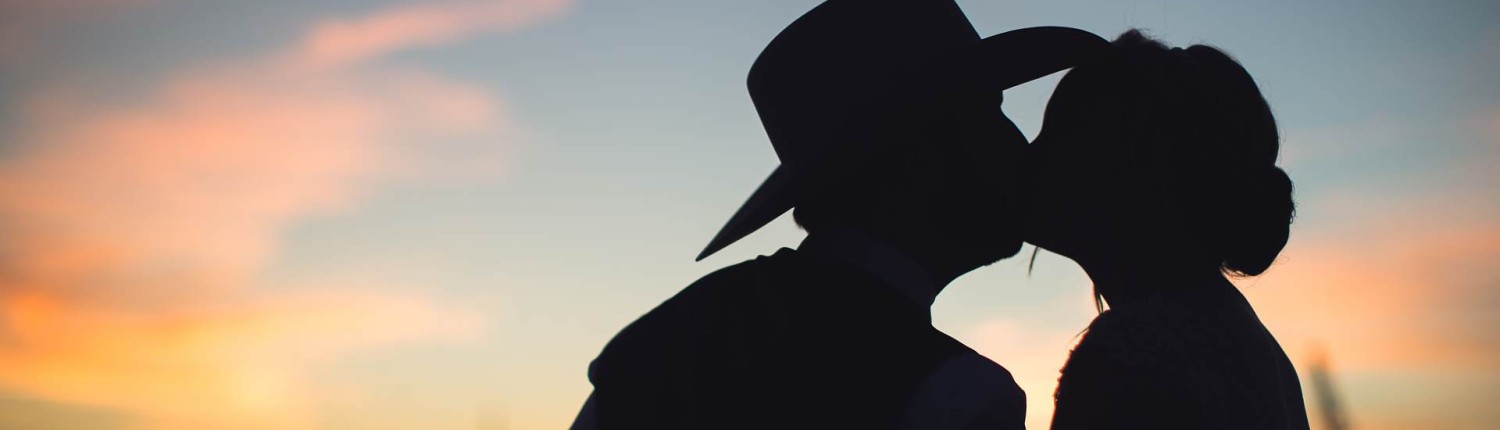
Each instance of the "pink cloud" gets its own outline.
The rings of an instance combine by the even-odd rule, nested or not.
[[[312,425],[305,373],[310,366],[381,345],[467,340],[486,325],[475,311],[420,295],[368,292],[355,285],[300,286],[291,293],[268,293],[256,277],[277,255],[284,230],[298,221],[350,211],[378,185],[394,180],[426,179],[465,169],[490,175],[504,164],[504,142],[514,134],[502,102],[488,89],[414,68],[391,66],[348,67],[403,48],[440,45],[489,30],[512,30],[559,13],[566,2],[553,1],[398,6],[354,19],[321,21],[289,50],[180,68],[143,96],[108,106],[66,91],[45,90],[25,98],[9,150],[0,160],[0,264],[0,387],[49,400],[117,408],[140,418],[150,428],[305,428]],[[448,153],[451,157],[412,157],[429,153]],[[485,142],[483,149],[464,142]]]
[[[412,5],[389,9],[350,19],[332,19],[319,22],[298,46],[299,55],[311,64],[336,67],[359,63],[397,50],[446,44],[461,38],[485,32],[505,32],[518,30],[561,15],[572,4],[571,0],[501,0],[497,1],[465,1]]]

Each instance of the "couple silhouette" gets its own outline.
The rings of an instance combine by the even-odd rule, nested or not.
[[[574,429],[1024,429],[1025,395],[1004,368],[931,326],[930,305],[946,284],[968,272],[1016,254],[1024,241],[1075,260],[1092,279],[1100,311],[1061,370],[1053,429],[1307,429],[1308,425],[1296,371],[1229,277],[1256,275],[1267,269],[1286,242],[1293,211],[1290,179],[1275,165],[1279,138],[1274,117],[1252,78],[1237,62],[1213,47],[1170,48],[1133,30],[1111,42],[1081,30],[1058,27],[1026,28],[981,39],[953,0],[828,0],[792,23],[767,46],[748,73],[750,94],[781,164],[700,254],[700,261],[789,211],[809,234],[799,246],[721,269],[697,281],[617,333],[588,369],[594,389],[575,422]],[[1030,144],[1000,109],[1003,90],[1070,67],[1047,105],[1042,130]]]

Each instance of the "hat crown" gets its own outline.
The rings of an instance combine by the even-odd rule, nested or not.
[[[830,0],[809,11],[777,35],[754,62],[747,81],[750,94],[775,152],[783,164],[798,165],[820,157],[832,146],[868,143],[856,141],[875,132],[871,119],[893,106],[880,102],[923,66],[940,60],[949,52],[981,40],[957,4],[950,0]]]

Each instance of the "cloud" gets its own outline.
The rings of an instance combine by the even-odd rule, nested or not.
[[[1491,327],[1500,322],[1488,309],[1500,303],[1492,287],[1500,282],[1500,273],[1490,267],[1500,255],[1500,203],[1489,197],[1498,182],[1493,167],[1500,159],[1500,109],[1491,109],[1467,119],[1428,124],[1413,122],[1394,127],[1432,136],[1418,145],[1379,144],[1362,152],[1347,152],[1345,159],[1308,164],[1305,171],[1332,170],[1345,163],[1386,166],[1390,157],[1405,160],[1404,167],[1379,169],[1386,183],[1409,184],[1405,187],[1376,187],[1367,182],[1345,183],[1335,187],[1314,183],[1316,200],[1302,201],[1292,239],[1275,266],[1262,277],[1246,281],[1246,290],[1272,326],[1278,324],[1292,338],[1288,350],[1301,350],[1313,341],[1328,342],[1332,358],[1348,371],[1405,371],[1417,369],[1443,369],[1500,374],[1492,358],[1500,353],[1500,341],[1479,327]],[[1359,127],[1344,135],[1371,137]],[[1339,140],[1339,133],[1328,133],[1327,140]]]
[[[306,408],[311,402],[301,373],[307,368],[353,350],[400,342],[468,339],[480,328],[481,319],[473,312],[448,308],[419,297],[382,296],[354,291],[326,291],[194,306],[178,304],[171,309],[148,313],[123,311],[114,306],[89,306],[41,294],[8,296],[2,305],[10,338],[0,350],[0,377],[8,388],[48,399],[123,409],[144,418],[148,428],[304,428],[311,425]]]
[[[514,31],[561,15],[571,4],[571,0],[504,0],[500,1],[473,1],[412,5],[385,10],[352,19],[332,19],[319,22],[298,46],[298,56],[313,65],[337,67],[363,62],[397,50],[446,44],[478,33]]]
[[[1288,169],[1298,184],[1299,216],[1287,248],[1267,274],[1239,282],[1265,322],[1294,361],[1302,364],[1316,347],[1328,350],[1349,416],[1360,428],[1486,428],[1494,426],[1493,407],[1473,400],[1500,394],[1500,342],[1491,329],[1500,323],[1493,309],[1500,304],[1500,273],[1493,264],[1500,256],[1500,202],[1490,197],[1499,182],[1493,167],[1500,159],[1500,110],[1492,109],[1452,119],[1412,120],[1386,117],[1360,124],[1288,133]]]
[[[1488,428],[1493,422],[1493,407],[1474,400],[1500,394],[1500,342],[1491,328],[1500,324],[1493,310],[1500,302],[1494,286],[1500,283],[1500,274],[1492,263],[1500,258],[1500,228],[1493,224],[1500,212],[1473,195],[1443,193],[1426,199],[1403,199],[1404,210],[1366,212],[1364,219],[1349,217],[1347,225],[1320,225],[1294,233],[1294,241],[1274,267],[1261,277],[1245,281],[1243,289],[1265,322],[1295,362],[1304,363],[1319,346],[1328,351],[1348,414],[1360,428]],[[1392,203],[1363,203],[1351,196],[1353,206],[1378,207]]]
[[[454,169],[487,176],[503,165],[503,143],[516,132],[499,98],[488,89],[419,69],[370,61],[405,48],[438,46],[488,31],[514,30],[561,13],[566,1],[538,0],[401,6],[357,18],[320,20],[289,48],[178,68],[153,89],[119,103],[105,104],[106,97],[69,93],[64,82],[26,97],[8,138],[12,144],[0,158],[0,327],[0,387],[51,401],[117,408],[138,417],[148,428],[303,428],[312,425],[304,373],[311,366],[370,347],[414,342],[449,342],[470,339],[486,325],[477,312],[418,294],[374,293],[366,284],[268,289],[256,277],[277,256],[283,231],[300,220],[350,211],[378,186],[389,181],[439,179]]]
[[[1489,266],[1500,256],[1500,227],[1482,218],[1484,212],[1455,201],[1440,205],[1414,204],[1419,207],[1442,207],[1445,211],[1470,212],[1469,216],[1439,217],[1390,215],[1373,217],[1356,225],[1309,236],[1291,245],[1272,272],[1247,282],[1246,290],[1270,325],[1291,352],[1303,351],[1314,342],[1328,342],[1330,353],[1346,371],[1391,371],[1421,369],[1438,369],[1500,373],[1492,358],[1500,353],[1500,344],[1481,328],[1500,323],[1487,309],[1500,301],[1492,290],[1500,275]],[[1500,214],[1488,209],[1489,218]]]

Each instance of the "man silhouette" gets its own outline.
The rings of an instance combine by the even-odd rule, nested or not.
[[[698,257],[703,259],[790,210],[809,235],[796,250],[787,249],[708,274],[621,331],[589,367],[594,390],[574,425],[577,429],[796,428],[1024,428],[1024,395],[1005,369],[932,327],[928,310],[938,292],[959,275],[1017,253],[1021,242],[1007,203],[1025,139],[999,109],[1001,90],[1063,69],[1108,43],[1089,33],[1067,28],[1031,28],[981,39],[952,0],[831,0],[813,9],[781,32],[759,56],[748,77],[750,93],[781,164]]]

